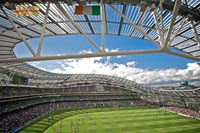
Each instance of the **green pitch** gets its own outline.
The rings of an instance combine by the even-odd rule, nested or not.
[[[45,117],[39,120],[27,127],[20,131],[29,133],[34,132],[57,133],[200,133],[200,120],[194,120],[190,118],[183,117],[173,113],[162,111],[158,111],[158,109],[150,108],[105,108],[103,109],[93,109],[79,110],[63,112],[62,111],[58,113],[54,116],[53,120],[49,122],[48,117]]]

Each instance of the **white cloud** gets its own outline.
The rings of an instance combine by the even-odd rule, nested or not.
[[[32,63],[32,65],[36,66],[45,70],[56,73],[75,74],[89,74],[87,73],[94,74],[103,74],[116,76],[125,78],[131,80],[135,81],[135,82],[144,84],[149,83],[163,82],[174,81],[186,80],[199,79],[200,75],[200,65],[197,63],[188,63],[185,69],[177,69],[173,68],[163,69],[156,69],[152,70],[140,68],[136,66],[136,62],[133,61],[122,64],[118,63],[110,63],[109,60],[111,58],[103,58],[107,60],[106,61],[102,61],[103,57],[98,57],[94,58],[74,59],[72,59],[61,61],[54,61],[52,65],[58,66],[56,67],[51,67],[47,68],[43,66],[46,66],[44,65],[41,66],[41,63]],[[90,53],[93,51],[82,51],[82,53]]]
[[[83,53],[81,54],[86,53],[93,53],[90,49],[88,50],[83,50],[79,52],[80,54]]]
[[[134,61],[130,62],[125,63],[127,64],[125,65],[130,66],[136,67],[134,66],[136,65]]]
[[[144,69],[136,67],[135,63],[134,61],[123,64],[105,62],[105,63],[100,62],[101,58],[90,58],[86,59],[76,59],[68,61],[68,60],[65,61],[61,69],[57,68],[49,71],[59,73],[72,73],[70,74],[77,73],[75,74],[81,73],[85,73],[101,74],[112,75],[125,78],[131,80],[135,81],[138,83],[152,83],[159,82],[174,81],[187,80],[196,79],[200,77],[200,65],[197,63],[189,63],[187,64],[187,68],[183,69],[176,69],[172,68],[166,69],[158,69],[152,70]]]
[[[114,49],[110,49],[110,50],[106,48],[105,51],[108,52],[118,52],[120,50],[118,48]],[[116,56],[117,58],[121,58],[123,56]],[[106,57],[109,58],[111,57]]]
[[[119,51],[118,47],[117,49],[112,49],[109,51],[108,49],[108,52],[118,52]]]

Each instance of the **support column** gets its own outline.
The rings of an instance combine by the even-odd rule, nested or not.
[[[194,27],[194,23],[195,22],[191,21],[191,27],[195,36],[197,42],[200,47],[200,38],[195,26]]]
[[[41,34],[40,38],[37,52],[37,56],[40,56],[41,54],[41,52],[43,41],[46,28],[47,18],[48,20],[48,15],[50,8],[50,2],[48,2],[47,10],[46,11],[44,20]]]
[[[106,24],[105,19],[105,11],[104,2],[105,1],[101,0],[102,12],[101,19],[102,17],[102,51],[106,52],[105,51],[105,22]]]
[[[181,0],[176,0],[175,3],[175,5],[173,11],[171,20],[167,33],[166,39],[164,45],[163,44],[162,49],[166,49],[169,43],[168,43],[170,39],[171,34],[175,21],[178,14],[179,8],[180,8]]]

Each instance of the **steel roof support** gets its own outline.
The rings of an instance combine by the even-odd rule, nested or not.
[[[12,63],[10,62],[15,63],[31,61],[39,61],[50,60],[65,59],[82,58],[100,57],[113,56],[131,55],[138,54],[148,54],[159,53],[163,52],[160,50],[154,49],[152,50],[138,50],[128,51],[112,52],[102,52],[94,53],[78,54],[65,55],[57,56],[43,56],[29,57],[21,58],[17,58],[11,59],[13,58],[5,59],[0,59],[0,63]]]
[[[144,19],[145,15],[146,17],[147,12],[147,8],[146,7],[145,11],[143,11],[136,23],[135,25],[142,25],[140,24],[139,24],[142,19]],[[134,35],[136,28],[134,28],[130,35],[130,37],[133,37],[135,34]]]
[[[47,24],[54,24],[60,28],[61,30],[67,34],[68,34],[68,31],[65,29],[60,25],[59,26],[59,22],[55,22],[54,18],[53,20],[49,15],[48,18],[51,22],[47,22]],[[40,11],[41,13],[45,15],[45,11],[41,10]],[[51,29],[45,28],[48,30],[54,34],[56,34],[50,30]],[[43,2],[42,4],[47,8]],[[52,11],[52,12],[54,15],[56,14]],[[42,25],[42,23],[40,24],[39,22],[39,25]],[[35,5],[37,6],[37,4],[32,4]],[[50,10],[51,12],[51,9]],[[37,24],[38,24],[38,23],[37,22]]]
[[[185,33],[189,31],[190,29],[191,31],[191,26],[186,29],[180,32],[177,36],[180,36]],[[200,22],[196,22],[198,23],[194,24],[194,26],[198,26],[200,23]],[[194,37],[190,37],[189,39],[188,37],[188,40],[191,39],[195,38]]]
[[[84,17],[89,27],[92,34],[94,34],[94,32],[93,28],[91,24],[91,21],[89,20],[87,15],[84,15]]]
[[[161,31],[158,20],[156,10],[153,11],[153,15],[155,22],[155,23],[157,30],[158,37],[160,41],[160,45],[163,46],[164,44],[163,30]],[[162,14],[161,13],[161,15],[162,15]]]
[[[147,38],[153,43],[160,48],[160,45],[152,38],[142,30],[141,30],[140,26],[137,25],[132,22],[129,18],[124,15],[119,11],[111,5],[109,5],[112,9],[127,21],[139,31]]]
[[[3,8],[1,9],[7,18],[14,28],[20,37],[23,41],[26,46],[29,50],[33,56],[36,56],[35,52],[33,50],[26,40],[25,38],[19,30],[15,24],[12,18],[8,16],[8,15],[4,9]]]
[[[173,27],[174,27],[174,24],[176,20],[176,16],[177,17],[181,2],[181,0],[176,0],[175,3],[172,15],[171,21],[168,29],[166,38],[163,47],[162,45],[162,49],[166,49],[169,43],[167,42],[169,42]]]
[[[200,38],[196,28],[194,25],[194,23],[195,22],[191,21],[191,25],[192,31],[193,31],[197,42],[200,47]]]
[[[173,33],[173,35],[169,41],[168,44],[170,45],[176,36],[178,35],[186,21],[184,20],[186,19],[182,19],[182,21],[178,28],[178,29],[174,35]]]
[[[151,28],[149,28],[149,30],[146,33],[149,34],[152,30],[157,30],[155,29],[156,26],[155,26],[155,24],[152,25]],[[166,11],[163,13],[163,17],[167,13]],[[165,31],[164,26],[162,30],[163,30],[163,34],[164,34]],[[141,38],[144,39],[144,37]],[[154,39],[157,40],[157,38]],[[164,35],[163,35],[164,36]]]
[[[40,23],[36,20],[31,17],[27,16],[29,17],[26,17],[35,23],[35,25],[40,26],[42,27],[42,23]],[[56,32],[53,30],[49,28],[46,28],[50,34],[51,35],[56,35]],[[41,32],[39,31],[38,33],[40,36]],[[41,12],[43,15],[42,11]],[[36,29],[39,30],[40,30],[40,29]],[[28,28],[28,27],[27,26],[27,28]],[[31,27],[30,28],[31,30]]]
[[[48,15],[50,8],[50,2],[48,2],[47,9],[45,15],[43,24],[40,38],[38,46],[37,55],[38,56],[42,55],[41,54],[41,51],[44,38],[45,31],[46,29],[46,25],[48,17]]]
[[[101,19],[102,17],[102,51],[106,52],[105,51],[105,27],[106,29],[105,25],[106,21],[105,23],[105,8],[103,0],[101,0],[102,12]]]
[[[163,13],[164,15],[163,10],[163,1],[165,0],[160,0],[160,5],[159,3],[160,6],[161,16],[160,20],[161,18],[161,24],[162,28],[161,32],[163,39],[162,37],[164,43],[164,34],[165,28],[163,20]]]
[[[108,33],[107,23],[108,23],[106,15],[106,7],[104,3],[104,8],[105,16],[105,20],[106,24],[105,22],[105,29],[107,35]]]
[[[123,23],[123,18],[121,16],[120,23],[118,30],[118,36],[119,34],[120,36],[122,27]],[[123,5],[122,14],[125,14],[126,9],[127,5],[123,4],[125,5]]]
[[[176,52],[171,51],[167,49],[165,49],[164,52],[168,54],[181,57],[193,60],[200,61],[200,58],[193,56],[192,56],[188,54],[184,54]]]
[[[67,13],[59,3],[55,5],[58,7],[58,10],[59,8],[62,13],[71,23],[80,33],[84,35],[91,44],[100,52],[101,52],[101,50],[95,42],[82,30],[80,26],[77,25]]]

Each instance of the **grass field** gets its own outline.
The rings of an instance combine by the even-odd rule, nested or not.
[[[47,117],[42,118],[39,120],[31,124],[27,127],[21,130],[21,132],[34,133],[32,132],[58,133],[200,133],[200,120],[194,120],[190,118],[183,117],[173,113],[161,111],[158,111],[158,109],[150,108],[136,108],[115,108],[93,109],[78,110],[70,111],[64,111],[56,112],[56,115],[54,115],[53,121],[49,122]]]

